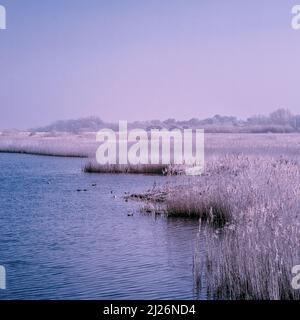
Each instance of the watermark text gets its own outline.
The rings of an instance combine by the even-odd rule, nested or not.
[[[295,265],[292,269],[292,273],[294,277],[293,276],[291,284],[293,289],[295,290],[299,290],[300,288],[300,265]]]
[[[5,290],[6,288],[6,270],[4,266],[0,265],[0,288],[1,290]]]
[[[300,5],[295,5],[294,7],[293,5],[292,12],[292,16],[293,14],[291,25],[294,30],[300,30]]]
[[[104,165],[114,165],[118,164],[123,165],[160,165],[184,165],[199,169],[195,175],[199,175],[204,167],[204,129],[175,129],[171,130],[163,129],[152,129],[147,131],[143,129],[134,129],[128,130],[127,121],[119,121],[119,127],[117,132],[111,129],[102,129],[97,134],[97,141],[101,143],[96,152],[96,159],[99,164]]]
[[[0,30],[5,30],[6,28],[6,8],[2,5],[0,5]]]

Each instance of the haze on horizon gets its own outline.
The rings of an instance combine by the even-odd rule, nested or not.
[[[215,114],[232,115],[243,118],[256,114],[267,114],[280,107],[288,108],[294,113],[299,113],[300,97],[299,82],[300,60],[300,32],[291,28],[291,10],[296,0],[256,0],[245,2],[234,0],[153,0],[149,1],[127,0],[91,0],[87,2],[82,0],[46,0],[42,1],[0,0],[7,10],[7,30],[0,30],[0,105],[1,111],[0,128],[28,128],[48,124],[56,120],[85,117],[95,115],[106,121],[116,122],[120,119],[133,120],[206,118]]]

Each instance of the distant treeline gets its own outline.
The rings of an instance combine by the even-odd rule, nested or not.
[[[285,133],[300,132],[300,115],[294,115],[287,109],[280,108],[267,116],[261,115],[253,116],[245,120],[240,120],[233,116],[226,116],[216,115],[210,118],[199,120],[201,119],[194,118],[184,121],[179,121],[170,118],[164,121],[157,120],[145,121],[136,121],[128,124],[128,129],[141,128],[148,131],[152,129],[174,129],[197,128],[205,129],[206,132],[217,133]],[[110,128],[114,130],[118,130],[118,124],[105,122],[97,117],[90,117],[74,120],[61,120],[47,126],[31,129],[32,132],[70,132],[74,133],[85,132],[94,132],[104,128]]]

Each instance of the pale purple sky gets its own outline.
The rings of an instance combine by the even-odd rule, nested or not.
[[[107,121],[159,119],[173,118],[182,119],[210,117],[215,114],[234,115],[242,118],[259,113],[268,113],[279,107],[285,107],[296,113],[300,113],[300,90],[299,85],[300,63],[300,32],[291,28],[291,10],[297,0],[226,0],[65,0],[0,0],[0,4],[5,5],[7,12],[7,31],[0,30],[0,128],[25,128],[47,124],[55,120],[96,115]]]

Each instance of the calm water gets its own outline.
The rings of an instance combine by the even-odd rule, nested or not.
[[[133,175],[85,174],[80,171],[84,160],[11,154],[0,154],[0,265],[5,266],[7,274],[7,290],[0,290],[0,299],[173,299],[197,299],[193,278],[193,254],[197,229],[197,222],[184,220],[156,218],[138,213],[138,204],[130,202],[126,203],[122,198],[125,191],[144,191],[155,183],[163,183],[169,178],[161,177]],[[128,211],[134,211],[134,216],[128,217]],[[88,189],[78,193],[77,189]]]

